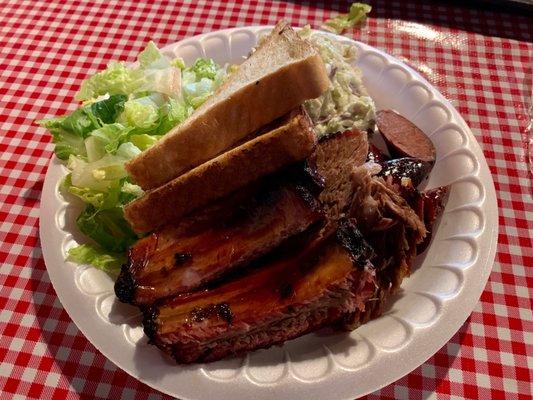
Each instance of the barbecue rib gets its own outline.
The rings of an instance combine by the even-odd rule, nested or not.
[[[217,208],[218,214],[206,216],[203,222],[196,219],[192,223],[186,219],[182,224],[167,227],[140,240],[130,248],[128,258],[115,285],[115,292],[120,301],[141,305],[149,304],[160,298],[191,291],[236,268],[247,263],[271,250],[288,238],[302,232],[323,219],[322,212],[317,201],[307,188],[299,183],[289,182],[279,185],[271,182],[253,195],[236,206],[231,201],[224,211],[222,207]]]
[[[212,361],[231,355],[278,344],[324,326],[345,324],[345,318],[357,311],[364,311],[364,303],[375,294],[374,271],[368,258],[371,251],[354,224],[348,221],[342,221],[335,235],[310,242],[307,246],[288,255],[284,254],[246,276],[237,279],[211,290],[177,296],[155,305],[146,310],[143,324],[146,333],[152,342],[180,363]]]

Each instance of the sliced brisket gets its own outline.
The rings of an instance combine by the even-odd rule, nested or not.
[[[315,151],[308,161],[315,166],[318,172],[324,179],[324,188],[318,197],[324,209],[329,221],[336,221],[343,216],[343,214],[350,202],[353,194],[351,176],[353,168],[361,165],[366,161],[368,150],[368,141],[366,132],[356,130],[352,131],[346,131],[331,135],[323,139],[319,142]]]
[[[284,254],[246,276],[207,291],[177,296],[152,307],[145,312],[144,324],[146,333],[153,343],[182,363],[213,361],[227,356],[273,345],[328,325],[345,324],[355,312],[364,311],[365,304],[375,293],[374,272],[367,255],[372,252],[353,223],[343,222],[335,235],[310,242],[304,249],[295,250],[291,255]]]
[[[236,193],[185,219],[177,225],[165,228],[141,240],[131,248],[128,264],[124,266],[115,288],[120,300],[144,306],[144,330],[152,342],[180,363],[207,362],[280,343],[326,326],[351,330],[380,314],[386,301],[410,272],[410,266],[428,231],[443,207],[444,190],[420,194],[415,187],[429,171],[430,163],[412,159],[383,161],[381,174],[374,177],[367,168],[368,142],[366,132],[346,131],[320,140],[314,153],[306,162],[252,186],[249,193]]]

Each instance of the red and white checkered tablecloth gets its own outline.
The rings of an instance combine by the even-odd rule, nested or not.
[[[48,134],[33,123],[36,119],[66,113],[76,107],[73,97],[82,79],[104,67],[112,59],[132,60],[150,39],[162,46],[198,33],[230,27],[257,24],[272,24],[283,17],[295,25],[318,24],[331,15],[347,9],[348,4],[303,2],[181,1],[146,2],[119,0],[79,1],[39,1],[1,0],[0,5],[0,393],[0,398],[158,399],[168,398],[124,373],[97,351],[78,330],[59,302],[47,274],[38,237],[38,210],[44,175],[53,150]],[[532,238],[533,226],[532,175],[533,139],[531,135],[532,46],[533,20],[527,13],[509,14],[428,2],[382,1],[375,5],[367,26],[361,30],[347,33],[411,64],[452,101],[472,129],[483,150],[494,178],[498,197],[500,232],[496,258],[490,280],[474,312],[453,338],[422,366],[385,388],[366,397],[372,399],[470,398],[475,399],[530,399],[532,394],[533,338],[533,261]]]

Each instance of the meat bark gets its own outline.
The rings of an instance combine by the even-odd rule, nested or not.
[[[386,177],[392,177],[393,182],[397,184],[405,184],[405,180],[408,179],[415,188],[428,176],[432,168],[432,164],[426,161],[414,158],[404,157],[404,158],[389,160],[380,163],[381,169],[379,176]]]

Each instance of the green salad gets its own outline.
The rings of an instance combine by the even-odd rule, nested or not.
[[[126,162],[154,144],[159,138],[185,119],[206,100],[227,76],[229,68],[220,66],[211,59],[198,59],[191,67],[186,67],[182,59],[170,59],[161,53],[151,41],[139,55],[137,63],[131,67],[121,62],[113,62],[103,71],[84,81],[75,98],[82,103],[80,107],[69,115],[38,121],[40,125],[48,129],[53,137],[55,155],[65,162],[70,172],[60,185],[61,191],[77,197],[85,203],[85,208],[76,221],[78,229],[94,242],[70,249],[68,258],[74,262],[90,264],[111,273],[117,272],[124,260],[125,250],[139,238],[132,230],[122,214],[124,205],[143,194],[142,189],[130,181],[124,166]]]
[[[78,197],[84,204],[84,209],[75,221],[79,230],[91,239],[91,243],[78,246],[69,250],[69,261],[91,265],[115,275],[124,261],[127,248],[139,238],[124,217],[123,209],[126,204],[143,195],[143,189],[131,182],[125,169],[125,163],[148,148],[174,127],[183,121],[210,96],[236,66],[221,66],[211,59],[199,59],[191,66],[186,66],[181,58],[169,59],[151,41],[133,66],[120,62],[113,62],[104,70],[84,81],[75,97],[80,103],[80,107],[69,115],[37,121],[52,134],[56,156],[64,162],[69,172],[59,186],[64,195]],[[326,65],[332,85],[321,97],[306,102],[305,106],[319,136],[354,128],[365,130],[373,128],[374,104],[364,89],[359,71],[350,64],[356,55],[353,46],[337,43],[304,27],[300,32],[301,36],[311,41],[317,48]],[[326,22],[328,26],[342,29],[360,22],[371,9],[367,6],[362,8],[354,5],[348,14],[339,16]]]

